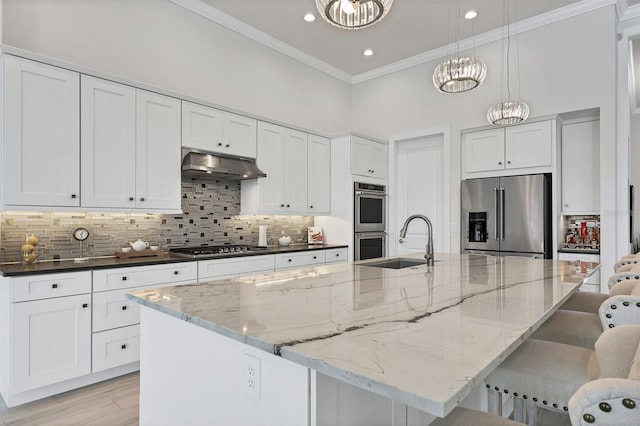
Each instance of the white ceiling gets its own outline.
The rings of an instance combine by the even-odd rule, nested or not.
[[[330,25],[319,16],[314,0],[201,0],[205,3],[301,51],[353,76],[453,43],[456,38],[455,25],[456,9],[456,0],[395,0],[388,15],[380,22],[370,27],[356,31],[340,29]],[[471,8],[478,12],[478,17],[471,21],[460,18],[460,39],[464,39],[500,28],[504,25],[503,0],[459,0],[461,15]],[[577,0],[510,0],[510,22],[515,21],[515,11],[520,21],[580,2]],[[305,22],[302,16],[312,11],[318,19],[311,23]],[[363,57],[363,51],[368,48],[375,50],[372,57]],[[594,0],[588,0],[592,5]]]

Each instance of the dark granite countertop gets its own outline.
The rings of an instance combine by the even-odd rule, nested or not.
[[[209,258],[187,258],[166,254],[150,257],[143,257],[122,259],[114,257],[105,257],[93,258],[85,262],[77,263],[72,260],[48,261],[42,261],[36,264],[28,265],[23,265],[19,263],[0,264],[0,275],[5,277],[80,271],[97,269],[142,266],[171,263],[196,261],[201,260],[229,258],[299,252],[311,250],[324,250],[338,248],[346,248],[347,245],[328,244],[319,245],[296,244],[287,247],[271,246],[264,250],[240,254],[216,255]]]

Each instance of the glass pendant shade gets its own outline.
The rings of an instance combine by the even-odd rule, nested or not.
[[[438,65],[435,69],[433,75],[433,84],[439,91],[447,93],[457,93],[470,90],[480,85],[483,81],[486,75],[486,65],[481,59],[474,57],[452,57]]]
[[[331,24],[340,28],[347,29],[360,29],[370,26],[384,18],[387,14],[394,0],[316,0],[316,5],[322,17]]]
[[[506,102],[502,102],[491,107],[487,113],[487,120],[494,125],[508,125],[520,123],[527,119],[529,112],[529,108],[526,103],[519,101],[508,101]]]

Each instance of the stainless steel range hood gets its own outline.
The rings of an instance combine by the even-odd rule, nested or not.
[[[190,178],[214,180],[243,180],[267,176],[255,165],[255,160],[243,157],[237,157],[218,154],[197,149],[182,147],[182,176]]]

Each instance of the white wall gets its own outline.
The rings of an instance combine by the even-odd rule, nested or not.
[[[167,1],[130,0],[34,1],[5,0],[3,7],[3,42],[8,45],[94,69],[238,110],[325,134],[335,134],[349,132],[350,88],[348,84],[292,59]]]
[[[559,22],[519,34],[521,98],[529,104],[531,111],[530,116],[534,117],[599,107],[601,115],[601,161],[602,251],[607,264],[613,264],[616,254],[616,217],[624,212],[616,211],[615,174],[616,163],[615,152],[616,130],[615,112],[616,102],[616,18],[614,6],[612,5]],[[501,43],[495,42],[475,48],[476,54],[486,62],[488,70],[486,79],[482,86],[469,92],[460,94],[441,94],[434,89],[431,76],[438,60],[355,85],[352,96],[352,127],[354,131],[390,140],[403,133],[445,125],[451,125],[451,155],[450,164],[452,184],[452,212],[459,211],[460,151],[459,130],[487,125],[486,110],[499,101]],[[452,233],[452,251],[459,249],[459,233]]]

